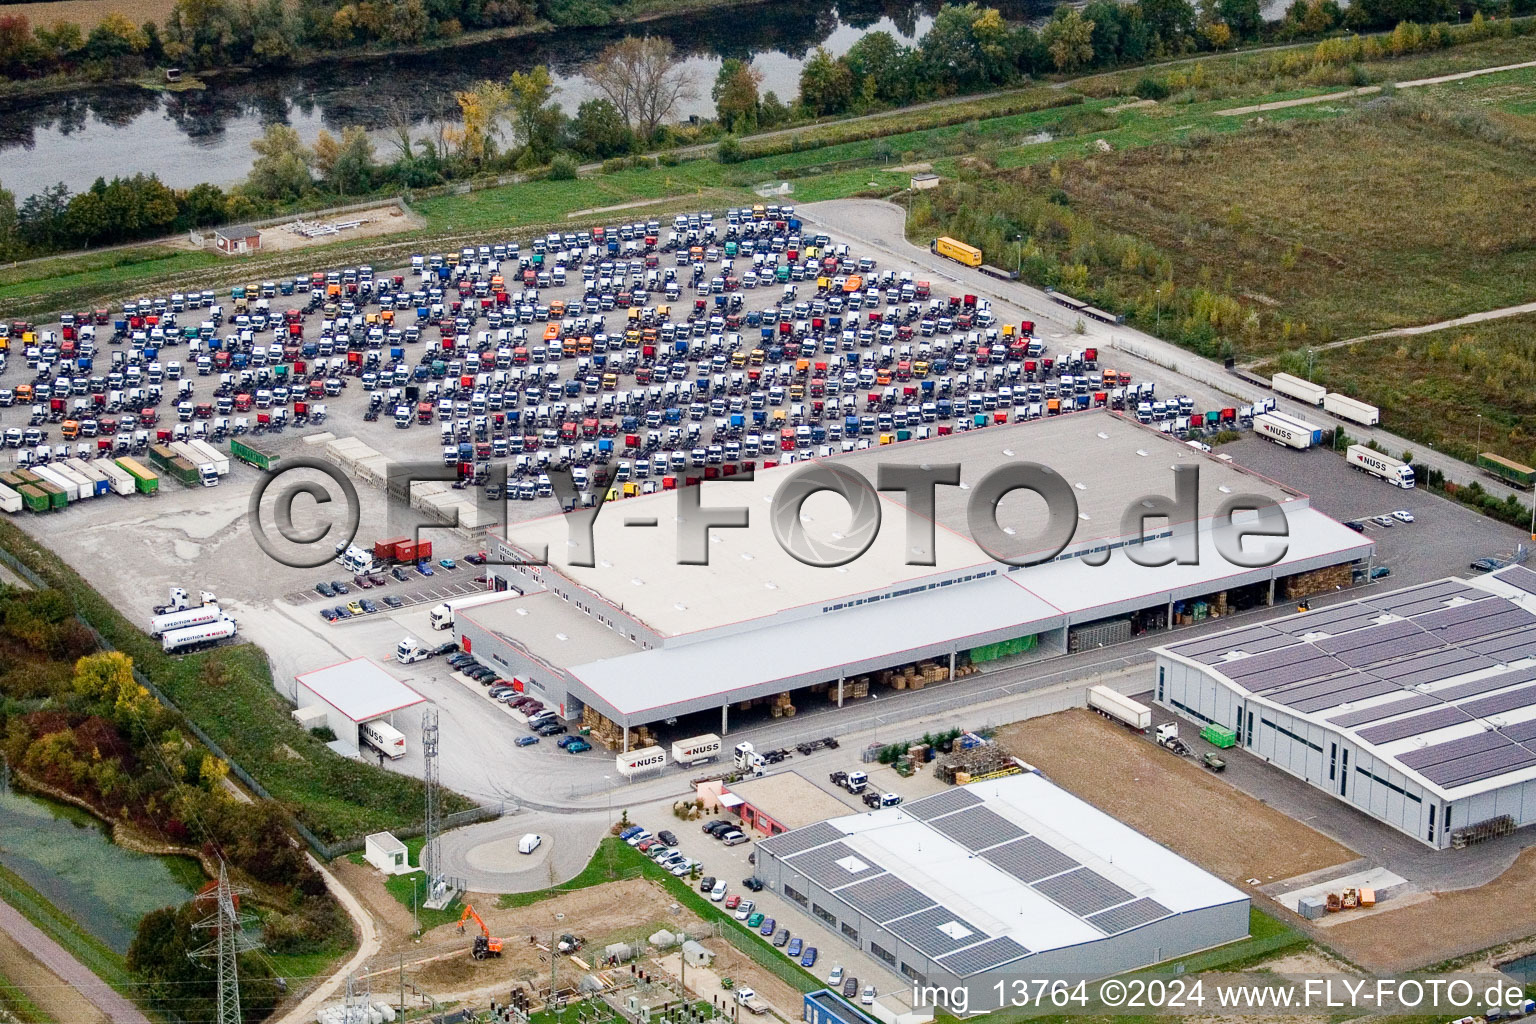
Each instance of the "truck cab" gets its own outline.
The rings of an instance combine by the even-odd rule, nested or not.
[[[406,636],[398,642],[395,654],[396,661],[401,664],[410,664],[425,660],[430,657],[429,653],[414,637]]]

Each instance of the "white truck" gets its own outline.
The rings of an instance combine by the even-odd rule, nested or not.
[[[401,664],[409,664],[426,660],[431,656],[428,652],[415,637],[405,636],[397,645],[395,653],[395,660]]]
[[[399,759],[406,754],[406,744],[405,737],[391,725],[380,718],[362,724],[359,729],[360,740],[392,759]]]
[[[1088,707],[1133,729],[1144,731],[1151,726],[1152,717],[1151,710],[1146,706],[1103,685],[1096,685],[1089,688],[1087,696]]]
[[[768,1012],[769,1007],[758,999],[754,990],[747,987],[735,988],[735,997],[737,1004],[755,1015],[761,1015]]]
[[[1358,470],[1374,475],[1400,488],[1410,489],[1415,486],[1414,472],[1410,466],[1399,460],[1380,453],[1364,445],[1350,445],[1346,452],[1347,462]]]
[[[756,752],[753,744],[749,742],[743,742],[736,745],[734,749],[734,767],[739,770],[760,774],[766,766],[766,761],[764,757]]]
[[[1284,446],[1300,450],[1305,450],[1321,442],[1322,428],[1280,412],[1270,412],[1253,417],[1253,427],[1256,433]]]
[[[199,607],[180,610],[156,616],[151,622],[150,632],[152,636],[162,636],[171,631],[213,623],[224,617],[218,604],[206,604]]]
[[[455,625],[454,617],[456,612],[492,602],[506,599],[518,596],[509,591],[491,591],[448,601],[433,607],[429,614],[430,625],[435,630],[452,630]]]
[[[717,734],[705,734],[674,742],[671,746],[671,756],[674,763],[686,768],[718,759],[722,749],[722,740]]]
[[[1291,397],[1315,407],[1322,406],[1327,392],[1325,387],[1289,374],[1277,373],[1271,377],[1271,386],[1277,393]]]
[[[230,470],[229,456],[222,453],[211,444],[200,439],[192,439],[186,442],[189,448],[197,452],[208,462],[214,466],[216,472],[221,476],[227,475]]]
[[[355,575],[370,574],[380,570],[371,551],[349,544],[338,556],[338,560],[345,570]]]
[[[168,631],[161,636],[163,651],[169,653],[191,650],[211,645],[236,636],[238,632],[236,621],[224,617],[210,623]]]
[[[1323,405],[1325,411],[1335,416],[1366,426],[1374,426],[1380,423],[1380,413],[1377,407],[1356,400],[1342,394],[1330,392],[1325,395]]]
[[[204,487],[218,486],[219,474],[216,461],[207,454],[195,448],[191,441],[176,441],[170,445],[171,449],[194,466],[198,472],[200,484]],[[225,472],[229,468],[225,459]]]

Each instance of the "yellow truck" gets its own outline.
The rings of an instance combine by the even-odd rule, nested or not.
[[[983,255],[979,249],[949,237],[939,237],[930,242],[930,251],[970,267],[981,267]]]

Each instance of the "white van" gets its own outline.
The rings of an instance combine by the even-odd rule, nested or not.
[[[541,845],[542,839],[541,835],[529,833],[522,836],[519,841],[518,846],[519,853],[524,855],[531,854]]]

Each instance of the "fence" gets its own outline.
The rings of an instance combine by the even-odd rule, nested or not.
[[[225,762],[237,780],[260,798],[281,805],[264,786],[194,722],[135,665],[132,671],[134,679],[164,706],[179,716],[190,732],[216,757]],[[286,814],[290,827],[301,836],[318,858],[328,861],[342,854],[363,849],[364,837],[355,837],[327,844],[295,817]],[[447,829],[501,816],[506,810],[504,802],[494,807],[482,806],[444,815],[441,828]],[[35,589],[51,589],[49,584],[8,551],[0,548],[0,560]],[[103,650],[116,650],[92,624],[76,611],[75,618],[88,631]],[[412,829],[396,833],[407,837],[421,834],[422,829]]]

